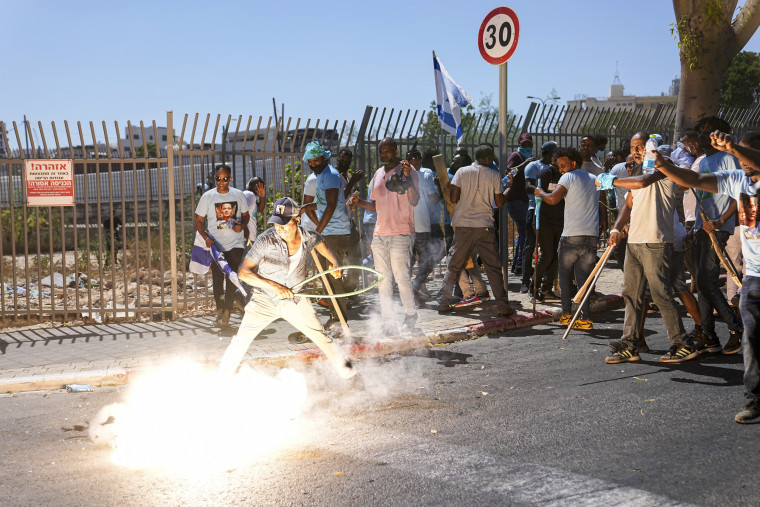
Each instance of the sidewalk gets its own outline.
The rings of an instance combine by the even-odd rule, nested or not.
[[[130,376],[149,366],[162,364],[181,358],[214,364],[221,358],[240,321],[239,314],[231,318],[231,327],[225,330],[211,327],[213,316],[208,315],[166,322],[144,322],[65,326],[45,324],[13,329],[0,333],[0,394],[45,389],[60,389],[66,384],[114,385],[127,383]],[[414,334],[370,340],[371,331],[378,322],[371,314],[379,307],[377,291],[373,290],[363,297],[361,306],[349,310],[349,325],[353,340],[337,340],[346,346],[348,356],[357,359],[373,357],[452,342],[552,321],[561,308],[558,300],[536,305],[535,317],[528,295],[519,293],[520,280],[512,276],[509,281],[509,302],[518,313],[508,318],[495,317],[491,303],[487,303],[442,315],[437,314],[437,301],[431,300],[418,311],[418,320]],[[288,342],[288,335],[296,330],[280,319],[261,333],[252,344],[244,360],[248,364],[282,367],[298,363],[310,363],[321,356],[319,348],[310,343],[296,345]],[[596,288],[601,297],[592,306],[592,312],[602,312],[622,306],[622,273],[611,261],[602,273]],[[440,276],[428,281],[428,288],[433,295],[442,283]],[[319,308],[318,313],[322,322],[327,321],[328,311]]]

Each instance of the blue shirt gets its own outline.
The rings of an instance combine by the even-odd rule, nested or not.
[[[322,231],[322,235],[343,235],[350,234],[351,229],[350,225],[350,221],[344,195],[345,184],[339,172],[332,166],[328,164],[322,172],[316,176],[316,192],[315,199],[317,203],[317,215],[320,220],[327,206],[326,195],[326,191],[330,189],[338,189],[338,195],[335,209],[328,223]]]
[[[375,224],[377,221],[377,211],[370,211],[365,209],[363,217],[363,223],[368,223]],[[369,185],[367,200],[372,200],[372,185]]]
[[[419,182],[419,193],[420,195],[418,204],[414,207],[415,223],[415,232],[430,232],[430,227],[431,223],[440,224],[440,206],[438,206],[438,214],[436,219],[433,218],[435,213],[434,209],[436,205],[432,203],[429,196],[436,193],[436,188],[434,182],[434,175],[431,169],[421,167],[418,172]]]
[[[760,184],[753,183],[745,174],[743,170],[736,170],[721,171],[715,174],[717,181],[719,193],[737,200],[740,229],[741,233],[742,251],[747,275],[760,277],[760,229],[758,225],[758,197],[757,193],[760,189]]]
[[[530,178],[530,179],[537,180],[539,173],[544,169],[550,166],[550,164],[545,164],[540,160],[536,160],[527,165],[525,169],[525,176],[526,180]],[[529,201],[529,205],[528,209],[535,209],[535,195],[531,193],[528,194]]]
[[[611,168],[610,173],[620,178],[626,178],[636,176],[642,174],[642,165],[638,164],[635,165],[633,170],[629,175],[629,173],[625,166],[627,162],[622,162],[615,165]],[[616,206],[619,211],[625,203],[625,196],[629,190],[616,186],[614,188],[616,199]]]
[[[702,201],[702,205],[708,217],[712,220],[718,220],[731,204],[732,200],[728,195],[719,194],[715,195],[711,193],[699,190],[695,190],[696,196]],[[715,173],[729,170],[740,169],[739,162],[734,156],[720,151],[702,159],[699,165],[699,173]],[[733,234],[735,227],[735,222],[733,216],[721,226],[719,230]],[[703,222],[699,209],[698,203],[694,228],[695,231],[702,228]]]
[[[566,188],[564,215],[564,225],[562,236],[599,236],[599,195],[596,188],[595,181],[596,177],[585,170],[579,168],[561,175],[558,184]]]

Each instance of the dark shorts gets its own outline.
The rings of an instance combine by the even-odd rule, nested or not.
[[[672,287],[672,291],[674,296],[680,293],[689,292],[689,288],[685,282],[685,250],[679,251],[674,250],[671,255],[671,263],[670,280]]]

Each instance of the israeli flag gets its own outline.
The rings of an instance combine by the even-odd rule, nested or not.
[[[461,125],[461,115],[460,108],[472,103],[472,100],[460,86],[456,84],[433,51],[435,81],[436,85],[437,103],[437,112],[441,126],[444,131],[456,136],[458,146],[463,136]]]

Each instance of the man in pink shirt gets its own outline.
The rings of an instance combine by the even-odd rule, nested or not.
[[[392,301],[392,280],[396,280],[405,314],[402,331],[408,332],[412,330],[417,319],[410,274],[410,262],[415,233],[413,208],[419,203],[419,183],[417,173],[407,161],[399,161],[397,143],[391,138],[385,138],[378,145],[379,157],[383,166],[376,171],[370,183],[372,200],[367,201],[352,197],[351,208],[357,205],[369,211],[377,211],[377,221],[371,246],[376,269],[385,276],[379,287],[381,309],[383,321],[383,333],[387,335],[397,334]]]

